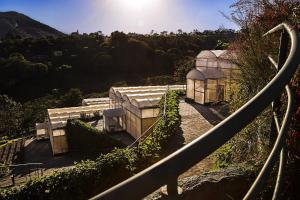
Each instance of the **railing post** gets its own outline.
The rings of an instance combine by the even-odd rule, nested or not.
[[[177,178],[172,180],[167,184],[167,191],[169,196],[177,196],[178,194],[177,186],[178,182],[177,183]]]
[[[283,29],[281,33],[279,50],[278,57],[278,59],[277,72],[279,72],[285,62],[287,58],[288,42],[288,33]],[[276,139],[278,133],[277,132],[276,125],[273,117],[272,119],[271,126],[270,141],[270,145],[271,147],[274,143]],[[280,113],[281,105],[281,100],[280,96],[274,100],[273,103],[273,112],[275,112],[280,119]]]
[[[172,199],[176,199],[176,197],[178,197],[181,193],[182,195],[183,190],[178,185],[178,177],[176,176],[177,177],[172,177],[171,181],[170,179],[166,186],[162,187],[161,190],[162,195],[167,196]]]

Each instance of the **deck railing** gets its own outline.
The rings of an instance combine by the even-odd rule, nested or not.
[[[269,59],[278,71],[274,78],[255,96],[239,109],[206,133],[180,149],[153,165],[134,176],[98,195],[91,199],[103,199],[107,200],[114,199],[141,199],[166,184],[168,195],[177,195],[178,191],[177,182],[179,175],[185,172],[209,155],[224,144],[246,126],[266,108],[271,104],[275,106],[275,102],[281,95],[283,90],[286,90],[288,100],[285,114],[280,124],[275,108],[273,114],[275,127],[278,134],[274,145],[262,169],[244,199],[254,199],[263,188],[280,154],[280,160],[277,180],[274,192],[273,199],[277,199],[279,196],[283,181],[282,182],[284,168],[286,159],[286,153],[285,140],[291,119],[293,105],[294,103],[291,91],[288,85],[295,72],[300,61],[300,48],[298,32],[288,24],[282,23],[265,34],[267,35],[279,30],[283,31],[280,44],[278,64],[270,57]],[[288,45],[288,37],[290,37],[290,50],[286,60],[284,55]]]

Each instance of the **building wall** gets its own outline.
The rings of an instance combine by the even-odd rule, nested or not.
[[[141,118],[140,118],[133,113],[128,110],[126,110],[126,131],[130,134],[136,139],[140,137],[141,133]]]
[[[55,136],[55,134],[53,134],[53,131],[60,131],[58,130],[51,130],[50,133],[50,141],[52,149],[53,156],[54,155],[65,153],[69,152],[68,151],[68,145],[67,138],[66,134],[58,136]],[[63,132],[65,131],[63,130],[62,130]]]
[[[151,127],[155,122],[156,122],[157,118],[158,117],[155,117],[151,118],[146,118],[142,119],[142,133],[145,133],[146,130],[147,132],[146,135],[150,134],[153,130],[153,127]],[[148,128],[150,127],[152,128],[151,129]],[[149,129],[149,131],[147,131],[147,130]]]
[[[65,153],[69,152],[68,151],[68,146],[67,139],[66,135],[61,135],[63,136],[57,136],[53,137],[53,154],[55,155]]]

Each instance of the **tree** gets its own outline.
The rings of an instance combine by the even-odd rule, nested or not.
[[[81,105],[82,99],[83,101],[83,96],[81,90],[77,88],[73,88],[69,90],[62,98],[62,106],[77,106]]]
[[[184,59],[186,60],[178,61],[180,62],[176,63],[176,68],[174,74],[175,80],[179,83],[185,83],[186,81],[186,76],[189,71],[193,68],[195,67],[195,65],[194,58],[190,57],[188,57]]]
[[[23,122],[23,113],[21,104],[14,101],[6,95],[0,95],[0,135],[7,135],[9,136],[14,135],[20,132]]]
[[[229,44],[229,43],[224,42],[220,40],[219,41],[218,39],[217,44],[215,48],[215,50],[223,50],[228,48]]]
[[[274,34],[267,37],[262,37],[268,30],[285,21],[293,25],[299,24],[300,12],[299,2],[291,0],[279,1],[274,1],[256,0],[250,1],[238,0],[232,7],[233,11],[231,19],[237,23],[241,29],[235,42],[229,48],[237,50],[238,54],[236,63],[239,67],[240,71],[240,76],[237,80],[239,86],[234,93],[232,101],[230,102],[232,111],[236,110],[262,89],[274,76],[275,72],[274,68],[268,59],[268,54],[276,59],[278,52],[279,40],[278,35]],[[245,161],[251,163],[251,161],[258,163],[258,161],[265,160],[273,143],[271,128],[272,109],[268,108],[250,124],[238,134],[233,139],[231,151],[234,150],[233,162],[241,162]]]

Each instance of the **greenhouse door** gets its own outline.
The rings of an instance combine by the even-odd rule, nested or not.
[[[218,101],[224,101],[224,94],[225,90],[224,85],[218,85],[217,89]]]
[[[204,104],[204,81],[199,80],[195,80],[195,102],[200,104]]]

